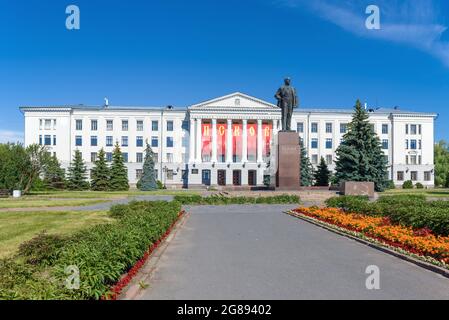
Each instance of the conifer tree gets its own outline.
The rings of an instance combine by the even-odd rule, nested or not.
[[[320,162],[320,163],[317,168],[316,172],[314,173],[315,185],[316,186],[324,187],[329,186],[329,181],[331,172],[329,170],[324,158],[322,156]]]
[[[92,170],[91,181],[91,189],[95,191],[105,191],[109,190],[110,178],[110,170],[106,161],[105,153],[104,149],[101,149],[95,162],[94,167]]]
[[[348,126],[348,132],[344,135],[343,140],[337,150],[336,173],[335,177],[338,182],[349,181],[365,181],[374,182],[377,191],[384,191],[388,184],[387,169],[387,160],[381,147],[380,139],[375,133],[372,126],[369,122],[369,116],[359,100],[357,100],[352,121]]]
[[[78,150],[76,150],[73,160],[68,170],[67,186],[69,190],[89,190],[89,184],[87,180],[87,169],[83,160],[81,152]]]
[[[300,164],[301,165],[300,170],[301,186],[303,186],[308,187],[313,185],[313,167],[307,154],[307,151],[301,138],[300,139],[300,151],[301,155]]]
[[[46,162],[43,174],[43,181],[46,188],[51,189],[64,189],[66,185],[65,174],[65,170],[61,168],[61,166],[56,156],[55,155],[49,156]]]
[[[156,179],[154,165],[155,167],[154,158],[154,154],[150,146],[147,141],[146,147],[144,164],[143,165],[143,173],[141,178],[138,183],[139,190],[144,191],[150,191],[157,190],[158,188]]]
[[[113,156],[112,163],[110,171],[110,190],[115,191],[128,191],[129,189],[128,173],[124,161],[123,155],[117,141],[115,148],[113,152]]]

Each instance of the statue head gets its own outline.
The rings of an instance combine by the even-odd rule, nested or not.
[[[291,78],[290,77],[286,77],[284,80],[284,82],[286,86],[290,86],[291,80]]]

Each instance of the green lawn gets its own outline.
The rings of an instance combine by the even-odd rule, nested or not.
[[[34,192],[29,195],[35,198],[43,199],[50,198],[57,199],[55,198],[72,199],[113,199],[124,198],[132,196],[151,195],[166,195],[189,194],[198,194],[203,191],[181,190],[161,190],[146,192],[135,190],[129,190],[131,191],[119,192],[111,192],[89,191],[60,191],[38,192]]]
[[[423,194],[429,197],[433,197],[438,198],[438,197],[445,198],[449,198],[449,189],[392,189],[394,190],[389,190],[383,193],[382,195],[388,195],[409,194]]]
[[[9,256],[15,253],[21,243],[29,240],[44,230],[51,234],[69,234],[86,227],[101,223],[106,223],[114,220],[108,216],[108,212],[102,212],[4,212],[0,213],[0,259]]]
[[[96,204],[105,202],[108,200],[103,200],[95,199],[97,200],[89,199],[60,199],[42,198],[31,196],[27,196],[19,199],[7,198],[9,199],[0,199],[0,209],[15,208],[27,208],[50,207],[54,207],[77,206],[84,206]]]

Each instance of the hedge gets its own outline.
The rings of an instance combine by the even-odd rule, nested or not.
[[[384,216],[390,218],[392,222],[417,229],[429,228],[436,235],[449,236],[449,202],[445,201],[427,201],[425,195],[399,195],[397,196],[387,196],[381,197],[377,202],[369,202],[367,198],[361,197],[345,196],[328,199],[325,204],[329,207],[340,208],[348,212],[358,213],[376,216]]]
[[[103,296],[108,294],[110,287],[142,257],[151,245],[161,238],[166,231],[176,220],[181,209],[180,202],[133,202],[128,205],[112,208],[111,213],[115,216],[119,216],[118,220],[108,224],[98,225],[84,230],[66,239],[65,244],[60,237],[54,237],[54,245],[51,239],[43,235],[28,244],[29,248],[24,244],[17,258],[0,261],[0,299],[99,299]],[[80,290],[69,290],[65,288],[64,281],[68,276],[65,272],[66,266],[78,266],[80,273]],[[44,252],[33,252],[32,248],[44,248]],[[118,214],[121,209],[124,213]]]
[[[219,205],[242,204],[296,204],[300,203],[300,198],[295,195],[289,195],[285,194],[283,195],[264,197],[246,197],[242,196],[238,197],[228,197],[221,195],[214,195],[207,197],[203,197],[199,195],[176,195],[174,198],[175,201],[179,202],[184,205]]]

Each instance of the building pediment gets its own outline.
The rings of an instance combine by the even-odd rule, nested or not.
[[[278,112],[279,108],[273,104],[251,96],[238,92],[206,101],[189,107],[189,111],[210,112],[255,112],[259,112],[263,111],[268,112]]]

